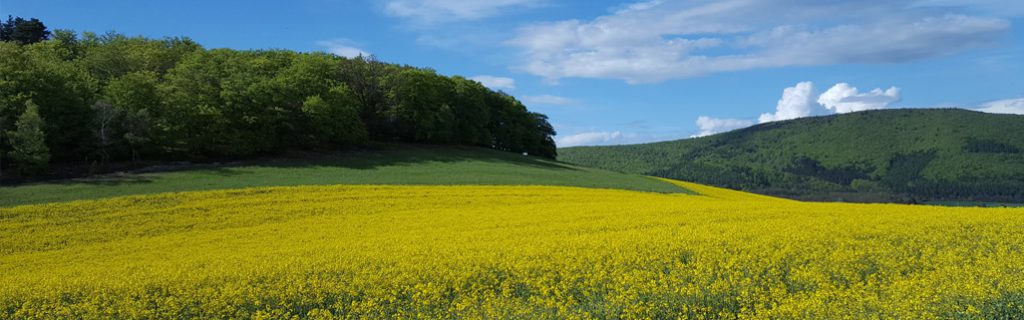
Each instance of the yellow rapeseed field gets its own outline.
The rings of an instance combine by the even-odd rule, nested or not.
[[[426,318],[815,318],[824,319],[907,318],[1012,318],[1024,315],[1024,210],[916,206],[801,203],[685,183],[703,195],[661,194],[615,190],[540,186],[333,186],[285,187],[148,195],[0,209],[0,318]]]

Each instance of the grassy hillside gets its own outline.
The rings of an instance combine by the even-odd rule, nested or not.
[[[673,184],[646,177],[603,170],[579,167],[534,157],[473,147],[414,145],[397,145],[373,150],[348,152],[329,155],[314,155],[303,158],[280,159],[217,167],[202,167],[171,172],[114,175],[54,183],[42,183],[10,187],[0,187],[0,206],[99,198],[124,195],[269,186],[360,184],[448,185],[454,184],[491,185],[548,185],[611,188],[670,193],[688,191]]]
[[[870,111],[769,123],[707,137],[638,145],[568,148],[559,150],[561,161],[600,168],[679,179],[756,192],[804,199],[827,200],[884,201],[969,200],[1024,202],[1024,116],[989,114],[957,109],[906,109]]]
[[[1024,209],[943,208],[926,206],[804,203],[688,184],[702,195],[663,194],[607,189],[541,186],[303,186],[174,193],[0,208],[0,319],[232,318],[253,319],[331,318],[608,319],[832,319],[865,318],[1013,319],[1024,312]]]

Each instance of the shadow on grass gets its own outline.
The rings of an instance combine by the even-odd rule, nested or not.
[[[125,172],[70,179],[34,182],[5,186],[3,188],[13,188],[43,184],[61,184],[65,185],[80,184],[103,186],[134,185],[152,183],[156,177],[149,174],[185,171],[227,177],[244,175],[249,172],[238,168],[247,167],[294,168],[313,167],[329,167],[359,170],[372,170],[380,167],[412,165],[431,162],[438,163],[452,163],[469,161],[512,164],[522,166],[552,170],[580,171],[580,168],[550,160],[478,147],[461,146],[424,145],[393,144],[357,150],[339,151],[311,151],[293,152],[285,155],[266,157],[227,163],[213,163],[197,164],[183,163],[158,165]]]
[[[317,166],[324,167],[335,167],[362,170],[368,170],[380,167],[411,165],[430,162],[439,163],[450,163],[470,161],[498,163],[508,163],[523,166],[554,170],[568,170],[577,171],[581,169],[565,164],[535,157],[477,147],[457,146],[410,145],[391,145],[369,149],[331,152],[305,152],[291,154],[287,156],[249,161],[231,166],[243,166],[278,167],[284,168]]]
[[[76,179],[59,182],[61,184],[82,184],[102,186],[114,186],[124,184],[136,184],[153,183],[152,179],[138,175],[130,175],[116,174],[114,175],[106,175],[87,178]]]

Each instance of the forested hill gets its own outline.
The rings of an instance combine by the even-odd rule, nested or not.
[[[912,202],[946,200],[1001,201],[1024,202],[1024,116],[989,114],[957,109],[905,109],[869,111],[768,123],[712,136],[648,144],[599,147],[582,147],[559,149],[559,159],[570,163],[634,173],[646,174],[768,194],[809,200],[896,201]]]
[[[303,53],[284,50],[241,51],[226,49],[207,49],[186,38],[147,39],[111,33],[100,35],[59,30],[27,40],[6,36],[0,45],[0,168],[6,176],[46,175],[48,163],[74,163],[100,166],[111,161],[148,160],[193,160],[243,157],[292,149],[356,146],[372,141],[392,141],[471,145],[553,158],[556,151],[552,137],[555,133],[543,114],[531,112],[515,98],[459,76],[447,77],[428,69],[384,63],[371,58],[347,58],[325,53]],[[26,20],[7,22],[2,30],[14,30]],[[36,20],[33,31],[43,25]]]

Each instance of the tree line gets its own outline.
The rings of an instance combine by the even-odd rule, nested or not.
[[[554,130],[543,114],[530,112],[521,102],[506,93],[493,91],[475,81],[458,76],[447,77],[429,69],[380,62],[372,57],[347,58],[325,53],[306,53],[283,50],[251,50],[207,49],[187,38],[150,39],[113,33],[101,34],[63,30],[47,31],[41,21],[9,18],[0,29],[0,169],[24,177],[44,175],[50,163],[106,163],[111,161],[166,160],[196,160],[243,157],[286,150],[361,146],[372,141],[393,141],[471,145],[550,158],[555,158]]]

